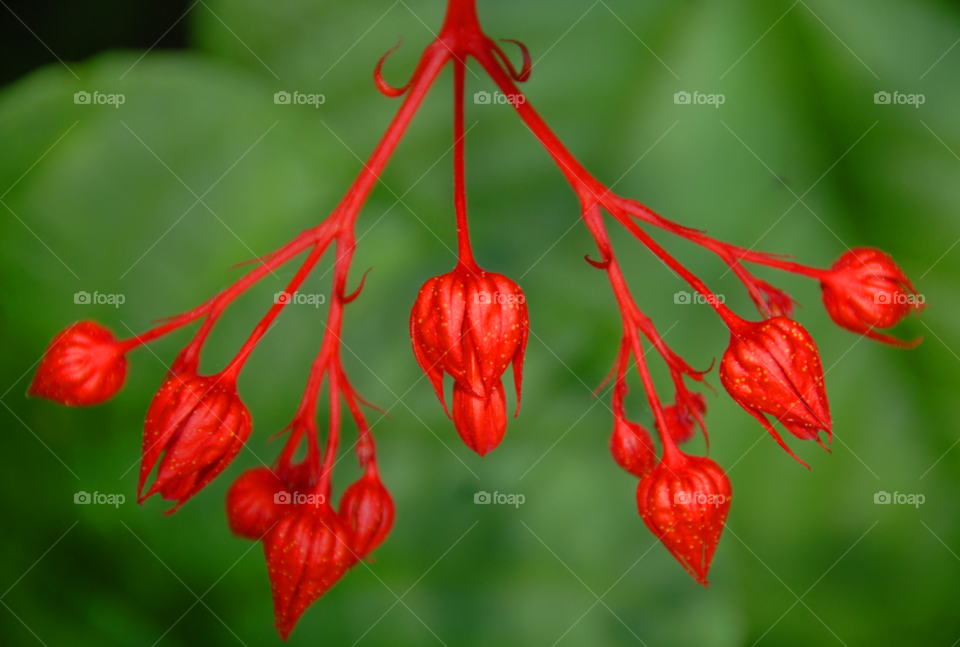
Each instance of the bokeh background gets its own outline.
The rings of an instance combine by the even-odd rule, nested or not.
[[[959,401],[960,347],[960,121],[960,9],[955,3],[907,0],[790,1],[480,0],[480,15],[489,34],[525,41],[537,63],[524,91],[569,147],[600,179],[683,224],[702,228],[723,239],[828,267],[846,248],[871,244],[895,255],[930,306],[895,332],[925,341],[909,353],[863,340],[830,324],[814,282],[757,270],[792,292],[823,356],[836,431],[831,455],[811,443],[790,443],[813,470],[795,464],[723,391],[708,393],[710,455],[729,471],[736,495],[707,589],[697,586],[646,529],[635,510],[635,483],[608,456],[609,400],[591,397],[614,359],[621,325],[606,278],[581,260],[595,248],[579,220],[575,198],[544,151],[507,105],[467,105],[467,170],[473,239],[480,264],[520,281],[532,313],[522,411],[495,452],[481,460],[462,445],[411,355],[406,318],[421,283],[452,268],[451,74],[442,75],[362,212],[352,285],[372,266],[363,296],[347,309],[345,367],[362,394],[390,411],[375,423],[384,480],[396,499],[397,521],[389,541],[305,613],[290,645],[954,645],[960,637]],[[198,303],[241,275],[232,265],[271,250],[330,213],[399,105],[377,94],[370,77],[377,58],[404,37],[384,70],[400,86],[443,18],[441,0],[202,0],[199,4],[115,2],[15,4],[2,9],[5,84],[0,93],[0,422],[3,432],[0,508],[0,633],[9,645],[277,645],[263,551],[227,532],[222,499],[232,478],[280,450],[266,441],[291,417],[322,333],[325,308],[291,307],[259,347],[239,385],[256,423],[253,438],[228,472],[172,517],[162,501],[134,504],[143,412],[187,330],[133,353],[128,388],[107,405],[76,411],[24,397],[33,368],[53,334],[75,320],[94,317],[124,336]],[[681,282],[626,235],[613,236],[638,302],[691,364],[705,367],[726,348],[725,330],[708,306],[675,304]],[[293,270],[266,279],[230,309],[205,352],[204,370],[223,367]],[[715,257],[657,234],[663,242],[742,314],[752,314],[745,292]],[[320,108],[273,104],[279,90],[325,94]],[[126,504],[76,506],[72,496],[79,491],[125,494]],[[724,94],[720,108],[674,104],[677,91]],[[123,93],[123,106],[75,105],[74,92]],[[120,308],[73,303],[79,290],[126,296]],[[521,507],[473,504],[480,491],[524,494]],[[925,95],[921,107],[874,104],[878,91]],[[875,505],[878,491],[925,495],[923,506]],[[634,383],[628,410],[645,425],[652,419]],[[302,290],[328,294],[328,262]],[[495,89],[473,63],[467,92]],[[354,460],[340,462],[337,492],[357,475]]]

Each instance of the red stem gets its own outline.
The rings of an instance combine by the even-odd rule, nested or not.
[[[284,301],[280,303],[274,303],[255,328],[240,350],[223,372],[224,380],[235,381],[240,372],[256,345],[269,329],[271,324],[289,302]],[[325,252],[331,238],[326,238],[315,245],[306,259],[284,290],[291,295],[296,292]]]
[[[668,465],[674,465],[682,456],[668,428],[659,398],[647,366],[643,351],[641,339],[634,329],[628,332],[633,352],[637,361],[638,371],[655,418],[657,431],[664,449],[663,460]]]
[[[346,282],[355,248],[355,243],[352,228],[341,233],[337,245],[331,301],[323,344],[318,359],[327,358],[324,363],[327,375],[330,404],[330,416],[326,452],[317,489],[317,494],[322,494],[329,499],[333,467],[335,463],[340,431],[340,392],[339,381],[341,374],[339,359],[340,335],[343,313]],[[316,398],[312,397],[308,407],[308,414],[313,420]]]
[[[226,290],[218,294],[192,310],[169,319],[160,325],[141,334],[121,342],[124,352],[128,351],[154,340],[187,324],[206,314],[207,319],[194,339],[188,347],[201,345],[218,317],[230,302],[266,275],[287,262],[292,258],[315,243],[318,230],[324,223],[319,226],[305,231],[277,250],[268,255],[262,264],[239,279]]]
[[[441,42],[434,42],[425,50],[411,79],[409,93],[361,171],[331,215],[318,228],[325,228],[322,243],[317,245],[286,290],[295,289],[306,277],[332,239],[336,238],[337,248],[330,306],[326,327],[321,347],[313,363],[301,402],[291,424],[292,431],[278,461],[279,470],[287,467],[303,434],[308,434],[308,461],[311,466],[311,475],[320,474],[315,491],[329,498],[331,477],[339,441],[340,421],[339,396],[342,390],[348,399],[348,407],[353,401],[353,395],[343,376],[338,354],[346,285],[355,244],[353,228],[360,210],[433,82],[451,55]],[[328,378],[331,412],[326,453],[321,467],[317,443],[316,404],[325,373]],[[235,376],[255,346],[282,308],[282,304],[276,304],[268,312],[225,372]]]
[[[465,65],[462,59],[455,59],[453,63],[454,75],[454,200],[456,215],[458,239],[459,262],[469,270],[476,273],[480,271],[474,260],[469,239],[469,230],[467,216],[465,181],[464,107]]]

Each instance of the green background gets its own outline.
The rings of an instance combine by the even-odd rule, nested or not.
[[[934,1],[681,2],[479,1],[488,34],[525,41],[536,62],[526,96],[595,176],[669,217],[727,240],[827,267],[849,246],[874,245],[896,256],[930,306],[895,332],[926,339],[915,352],[892,349],[835,328],[823,311],[816,283],[759,269],[803,304],[797,315],[820,344],[836,432],[830,455],[811,443],[790,443],[813,471],[796,464],[722,391],[707,394],[712,458],[729,471],[736,496],[706,589],[697,586],[643,525],[635,509],[635,483],[608,456],[609,399],[590,395],[614,361],[621,325],[606,278],[581,260],[596,249],[578,218],[577,202],[548,156],[508,106],[467,104],[467,171],[473,240],[479,264],[518,280],[527,295],[531,320],[522,412],[497,450],[481,460],[461,443],[413,359],[406,325],[411,304],[423,280],[452,268],[451,73],[443,73],[363,211],[351,286],[372,265],[364,293],[346,312],[344,364],[359,392],[391,412],[375,424],[383,479],[396,500],[397,524],[368,567],[359,565],[303,616],[290,645],[753,645],[953,645],[959,637],[960,547],[958,418],[960,209],[960,47],[960,9]],[[443,18],[441,0],[323,2],[207,0],[188,13],[193,48],[175,54],[116,51],[85,60],[40,69],[0,90],[0,384],[3,439],[0,550],[0,630],[4,644],[98,645],[277,645],[261,548],[231,536],[224,521],[223,494],[240,470],[274,460],[280,445],[266,440],[290,420],[323,330],[325,308],[291,307],[254,353],[239,389],[255,420],[254,436],[228,472],[172,517],[161,500],[133,503],[143,414],[186,330],[133,353],[128,386],[107,405],[78,411],[24,398],[32,368],[54,333],[80,318],[96,318],[124,337],[201,301],[241,275],[232,265],[269,251],[331,212],[399,105],[377,94],[370,76],[377,58],[403,36],[403,45],[384,66],[387,79],[400,86]],[[617,230],[613,239],[636,299],[682,356],[702,368],[724,351],[726,331],[708,306],[674,304],[681,282],[630,237]],[[289,265],[239,300],[218,327],[204,356],[205,371],[222,369],[295,269]],[[656,236],[744,316],[755,315],[742,288],[717,259],[687,243]],[[79,490],[125,494],[120,508],[73,505]],[[479,490],[524,494],[520,509],[473,504]],[[121,108],[73,104],[79,90],[125,94]],[[278,90],[325,94],[320,108],[273,104]],[[73,304],[79,290],[125,294],[120,308]],[[674,104],[680,91],[725,94],[720,108]],[[922,507],[873,504],[878,491],[924,494]],[[923,106],[876,105],[877,91],[924,94]],[[328,258],[302,291],[329,294]],[[634,384],[628,406],[633,418],[648,425],[651,417]],[[495,89],[473,61],[467,92]],[[348,456],[335,477],[338,492],[358,473]],[[655,360],[655,374],[669,399],[665,371]]]

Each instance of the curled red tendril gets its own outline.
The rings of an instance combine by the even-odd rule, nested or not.
[[[374,71],[374,81],[378,90],[387,97],[394,98],[401,96],[412,86],[413,78],[404,86],[400,88],[396,88],[387,83],[382,76],[382,66],[388,56],[394,51],[400,47],[402,43],[402,38],[397,45],[386,52],[379,60]]]

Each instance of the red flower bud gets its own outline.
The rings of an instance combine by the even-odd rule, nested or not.
[[[332,509],[327,503],[317,506],[297,506],[268,532],[263,542],[272,593],[276,626],[281,639],[286,640],[299,618],[308,607],[338,581],[357,560],[350,548],[353,538],[349,527]]]
[[[465,444],[482,457],[498,445],[503,439],[507,425],[505,394],[502,383],[498,378],[485,397],[476,397],[469,389],[458,382],[453,385],[453,419],[455,427]]]
[[[832,425],[824,382],[823,371],[815,341],[799,323],[784,317],[775,317],[759,322],[743,322],[743,326],[733,332],[730,344],[721,361],[719,373],[722,384],[735,401],[763,424],[779,444],[798,461],[805,465],[787,446],[764,414],[772,415],[789,431],[802,440],[815,440],[822,445],[818,435],[821,429],[832,439]]]
[[[363,558],[379,546],[390,532],[394,519],[394,505],[389,493],[380,480],[374,463],[370,461],[363,476],[356,482],[349,486],[343,494],[339,505],[340,515],[353,530],[354,540],[353,549],[358,558]]]
[[[175,375],[167,380],[155,396],[148,410],[144,432],[142,458],[138,488],[138,501],[142,501],[160,491],[162,499],[178,501],[171,514],[213,479],[233,460],[251,433],[250,415],[238,396],[233,382],[217,377]],[[159,466],[156,480],[146,493],[142,493],[148,477],[159,460]]]
[[[524,294],[516,284],[502,275],[483,271],[475,272],[459,264],[451,273],[429,279],[421,289],[411,315],[411,335],[415,357],[430,380],[441,402],[446,407],[443,390],[443,376],[445,372],[455,380],[453,421],[467,445],[482,455],[495,447],[502,439],[506,423],[505,403],[501,378],[509,363],[513,363],[519,412],[523,358],[529,330],[529,324]]]
[[[688,441],[693,437],[696,420],[696,415],[687,404],[678,398],[677,403],[664,408],[663,411],[668,430],[676,443],[683,443]],[[702,418],[706,411],[706,401],[703,395],[695,392],[691,397],[691,403],[696,408],[696,412]]]
[[[127,363],[122,344],[118,343],[110,331],[93,321],[82,321],[72,325],[57,335],[51,342],[40,363],[28,392],[30,396],[42,397],[64,405],[73,406],[88,406],[101,403],[112,397],[122,387],[126,377]]]
[[[243,472],[229,489],[226,498],[226,514],[229,527],[234,534],[250,540],[260,540],[282,516],[291,510],[291,506],[277,501],[276,494],[288,491],[285,483],[270,468],[262,467]]]
[[[821,280],[824,304],[828,313],[836,324],[848,330],[889,344],[906,347],[915,346],[918,342],[904,342],[888,335],[875,332],[873,328],[889,328],[900,322],[913,310],[921,310],[924,304],[923,298],[918,296],[913,285],[892,258],[880,250],[868,248],[857,248],[842,255],[829,272]]]
[[[723,470],[709,458],[690,456],[680,453],[678,458],[661,461],[652,472],[640,481],[637,491],[637,500],[640,516],[648,527],[693,577],[704,586],[709,585],[706,578],[729,511],[732,494],[731,484]]]
[[[653,470],[657,459],[652,439],[649,434],[641,425],[624,419],[619,416],[615,416],[614,429],[610,439],[610,450],[615,460],[623,469],[639,478],[643,478]]]

